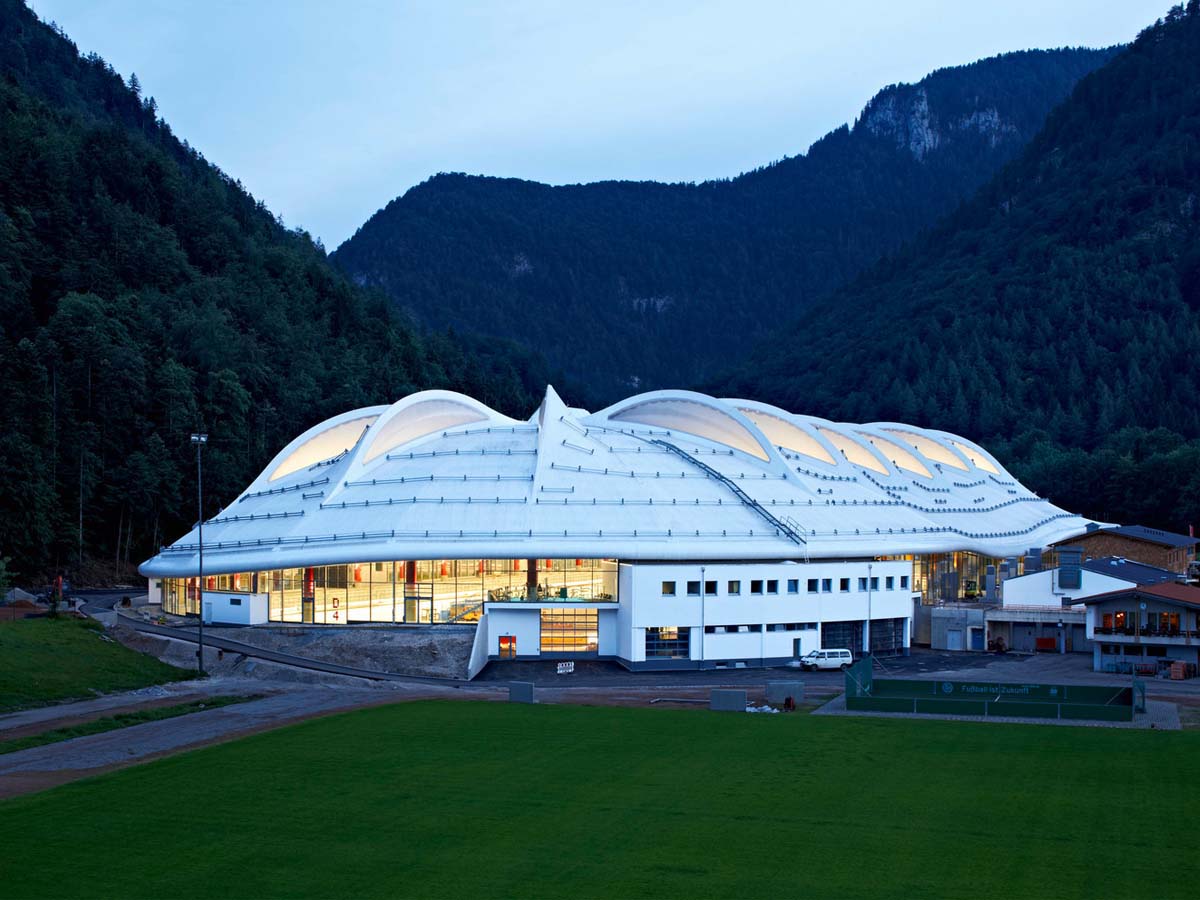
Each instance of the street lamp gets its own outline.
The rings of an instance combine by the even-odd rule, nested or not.
[[[870,657],[872,653],[871,638],[872,598],[872,593],[873,563],[868,563],[868,580],[867,584],[868,592],[868,611],[866,627],[866,655]]]
[[[201,452],[208,439],[207,433],[192,433],[190,440],[196,447],[197,470],[198,510],[198,587],[197,591],[199,610],[198,648],[197,655],[198,675],[205,676],[203,657],[203,627],[204,609],[203,592],[204,588],[203,573],[203,505]]]

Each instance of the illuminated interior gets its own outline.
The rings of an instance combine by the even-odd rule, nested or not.
[[[574,558],[569,559],[458,559],[372,562],[205,576],[205,592],[267,593],[269,621],[334,625],[361,622],[408,623],[477,622],[485,602],[615,602],[617,598],[617,560]],[[163,579],[163,612],[179,615],[199,613],[195,577]],[[534,573],[535,588],[530,592],[530,565]]]

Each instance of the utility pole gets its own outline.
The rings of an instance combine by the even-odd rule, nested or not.
[[[199,620],[197,662],[199,676],[204,676],[203,645],[204,607],[203,594],[204,590],[203,559],[203,524],[204,520],[203,505],[202,476],[202,450],[208,439],[208,435],[204,433],[192,433],[191,442],[196,446],[197,468],[198,514],[198,588]]]

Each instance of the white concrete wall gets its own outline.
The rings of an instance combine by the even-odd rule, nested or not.
[[[602,656],[613,656],[618,654],[618,609],[599,609],[598,614],[598,653]]]
[[[249,625],[265,624],[268,620],[268,594],[234,593],[204,591],[202,595],[203,609],[206,623]]]
[[[487,651],[490,656],[497,656],[499,652],[499,636],[516,636],[516,652],[518,656],[540,656],[540,607],[525,607],[515,604],[510,608],[497,604],[489,606],[486,615],[488,622],[488,638]]]
[[[1133,582],[1098,573],[1082,570],[1081,588],[1064,590],[1057,585],[1057,568],[1005,580],[1002,585],[1002,605],[1007,606],[1036,606],[1061,607],[1065,597],[1076,600],[1112,591],[1135,587]]]
[[[472,680],[488,663],[488,652],[489,618],[488,613],[484,612],[477,623],[477,628],[473,642],[471,654],[468,664],[467,679]]]
[[[700,563],[640,563],[622,567],[622,575],[629,569],[628,583],[621,581],[620,645],[623,652],[627,634],[629,651],[618,654],[630,662],[643,662],[646,627],[692,627],[691,656],[694,660],[746,659],[791,657],[795,639],[802,639],[802,653],[820,646],[820,630],[770,632],[765,627],[774,623],[824,622],[856,620],[875,619],[912,617],[911,583],[901,588],[901,578],[911,578],[912,566],[910,562],[818,562],[809,563],[789,562],[761,563],[704,563],[702,576]],[[762,633],[722,634],[700,634],[704,625],[761,625]],[[688,581],[716,582],[716,593],[688,596]],[[879,578],[879,590],[859,590],[859,578]],[[675,596],[663,595],[662,582],[675,582]],[[753,581],[763,581],[763,594],[750,593]],[[766,593],[767,581],[778,581],[778,593]],[[731,595],[729,581],[740,581],[740,593]],[[850,578],[849,591],[840,591],[840,579]],[[797,592],[788,592],[788,580],[797,580]],[[808,592],[809,579],[817,580],[817,592]],[[829,578],[832,590],[823,593],[821,582]],[[889,577],[893,579],[891,591],[885,588]]]
[[[154,605],[161,605],[162,601],[162,579],[154,578],[148,579],[148,603]]]

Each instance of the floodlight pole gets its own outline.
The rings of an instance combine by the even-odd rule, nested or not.
[[[204,433],[193,433],[190,441],[196,446],[197,468],[198,512],[198,584],[197,589],[199,613],[198,647],[197,656],[198,675],[204,677],[203,644],[204,608],[203,594],[204,590],[203,559],[203,523],[204,519],[203,508],[202,473],[202,450],[208,439],[208,435]]]

